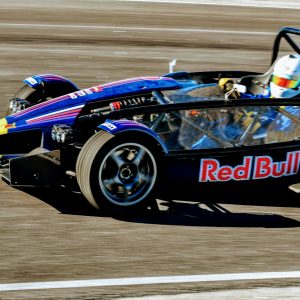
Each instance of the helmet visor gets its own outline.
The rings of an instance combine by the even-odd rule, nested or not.
[[[281,77],[274,75],[272,75],[271,82],[272,82],[278,86],[285,88],[293,89],[298,87],[300,84],[300,78],[296,78],[298,79],[297,80],[293,80],[296,79],[295,77],[292,79],[289,79]]]

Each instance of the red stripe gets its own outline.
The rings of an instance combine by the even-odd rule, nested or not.
[[[35,106],[27,108],[28,109],[23,110],[20,112],[14,114],[14,116],[20,116],[29,112],[35,111],[36,110],[44,106],[47,106],[48,104],[52,104],[71,97],[68,96],[70,95],[64,95],[57,98],[51,99],[41,103],[35,105]]]
[[[61,119],[61,117],[56,117],[54,118],[45,118],[40,120],[40,119],[35,120],[31,121],[27,121],[27,124],[32,124],[42,122],[52,121]],[[75,113],[72,113],[74,114],[66,115],[65,114],[64,119],[71,118],[71,117],[75,117],[79,114]]]
[[[33,120],[28,120],[26,121],[29,125],[30,124],[47,120],[57,119],[62,117],[66,117],[75,116],[82,110],[80,109],[75,109],[77,110],[72,110],[55,114],[47,116],[43,116],[36,118]]]

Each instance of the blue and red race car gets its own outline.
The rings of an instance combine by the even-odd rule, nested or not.
[[[300,152],[300,98],[286,99],[229,99],[220,86],[220,79],[225,78],[244,86],[249,92],[258,93],[269,79],[270,71],[263,74],[244,71],[215,71],[211,72],[175,72],[157,77],[145,77],[133,78],[82,89],[64,77],[51,74],[34,75],[24,80],[25,84],[10,102],[8,113],[0,122],[1,177],[12,186],[37,186],[68,185],[73,182],[91,205],[98,209],[124,214],[148,207],[156,198],[167,199],[198,199],[204,191],[212,189],[243,189],[246,185],[277,184],[296,187],[299,182]],[[300,30],[293,28],[283,28],[277,35],[273,50],[272,63],[276,60],[281,39],[286,38],[296,52],[300,51],[289,35],[300,35]]]

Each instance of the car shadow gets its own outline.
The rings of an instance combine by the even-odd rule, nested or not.
[[[231,212],[219,204],[210,202],[210,203],[199,202],[197,203],[188,203],[171,201],[162,204],[166,209],[162,211],[161,208],[156,214],[152,212],[139,217],[135,216],[123,218],[119,217],[118,219],[132,222],[136,222],[152,224],[177,225],[190,226],[226,227],[253,227],[276,228],[281,228],[300,227],[300,221],[277,214],[253,212],[249,213],[243,212]]]
[[[232,212],[220,204],[212,201],[191,202],[177,201],[158,201],[159,205],[155,205],[144,212],[137,215],[119,216],[106,214],[93,208],[80,193],[71,192],[64,188],[51,189],[49,188],[23,188],[18,189],[37,198],[51,206],[61,213],[66,214],[100,217],[108,217],[123,221],[139,223],[169,225],[195,226],[230,227],[254,227],[277,228],[300,227],[300,222],[294,219],[282,215],[270,213],[248,212]]]

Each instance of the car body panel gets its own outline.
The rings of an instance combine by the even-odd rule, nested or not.
[[[157,133],[145,125],[131,120],[106,120],[106,121],[97,127],[108,132],[114,135],[116,135],[120,133],[127,133],[129,136],[132,132],[132,134],[136,134],[137,132],[146,134],[153,138],[162,148],[164,153],[167,153],[168,151],[167,147]]]
[[[139,77],[115,82],[84,89],[43,102],[6,117],[0,121],[0,134],[22,130],[26,130],[34,128],[51,126],[54,124],[62,122],[68,124],[73,124],[75,119],[80,113],[85,104],[91,102],[104,100],[108,98],[119,97],[125,95],[137,93],[142,91],[143,93],[157,89],[163,90],[166,89],[175,89],[180,88],[178,84],[173,78],[155,77]]]
[[[96,139],[110,132],[109,142],[118,142],[118,137],[127,140],[122,144],[131,149],[128,157],[134,157],[138,149],[147,149],[149,141],[159,147],[150,147],[159,173],[157,196],[175,199],[183,198],[198,199],[204,191],[220,190],[245,191],[247,186],[254,190],[262,186],[282,186],[286,188],[291,184],[299,182],[300,154],[300,96],[293,99],[228,99],[220,89],[219,82],[220,77],[229,78],[239,83],[246,76],[254,85],[256,76],[264,75],[254,72],[238,71],[191,72],[177,72],[155,77],[144,77],[132,78],[95,86],[80,90],[67,79],[54,75],[38,75],[27,78],[24,82],[35,89],[43,84],[68,83],[75,91],[34,105],[19,111],[0,120],[0,154],[8,154],[1,162],[0,175],[12,185],[18,186],[25,185],[65,184],[66,174],[72,174],[76,177],[75,166],[82,150],[86,151],[81,157],[92,152],[95,160],[100,159],[104,141]],[[122,158],[117,159],[119,149],[115,146],[116,152],[115,157],[110,152],[105,156],[117,161],[117,167],[133,176],[138,169],[129,170],[133,163],[124,164]],[[138,141],[142,145],[130,147],[131,138],[139,135]],[[279,33],[282,38],[287,33],[295,31],[287,28]],[[276,46],[272,57],[277,57],[279,40],[276,39]],[[113,184],[118,184],[121,179],[117,175],[112,178]],[[92,161],[85,170],[93,170]],[[294,50],[300,53],[299,49],[292,43]],[[130,191],[134,191],[134,187],[130,186]]]

